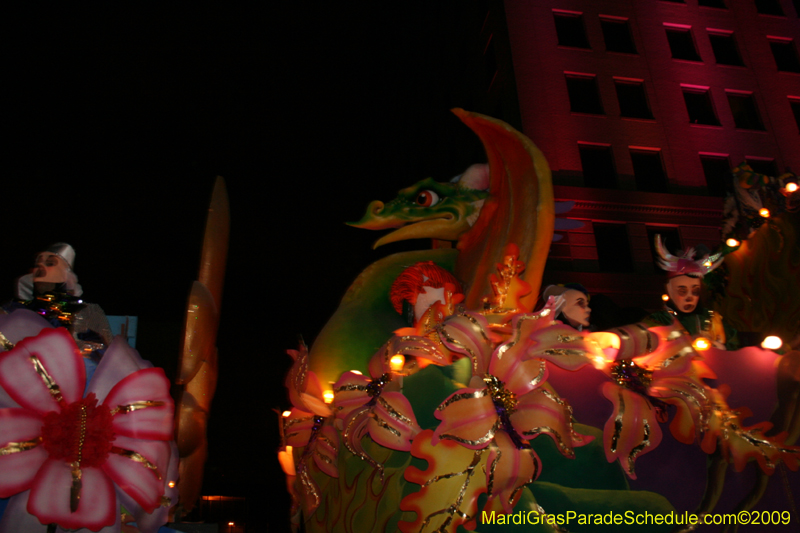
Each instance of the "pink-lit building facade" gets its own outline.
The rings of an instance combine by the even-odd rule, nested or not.
[[[653,267],[652,236],[662,232],[673,249],[704,243],[713,249],[720,240],[719,228],[727,171],[745,160],[757,171],[773,175],[800,170],[800,65],[797,48],[800,37],[797,0],[505,0],[504,7],[522,128],[544,153],[553,173],[557,200],[575,200],[576,206],[567,216],[586,222],[552,247],[546,282],[582,282],[591,292],[603,292],[622,305],[658,308],[660,276]]]

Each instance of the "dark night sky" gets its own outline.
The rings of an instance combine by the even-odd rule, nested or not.
[[[77,250],[76,268],[87,300],[100,304],[108,314],[139,315],[139,351],[172,374],[177,363],[185,301],[196,272],[208,200],[215,175],[226,178],[231,207],[231,240],[219,338],[220,378],[210,424],[211,455],[207,467],[204,494],[246,495],[267,502],[271,520],[280,523],[288,502],[267,497],[267,489],[283,485],[275,458],[277,427],[273,410],[287,407],[282,382],[298,333],[311,343],[355,276],[372,261],[410,246],[396,245],[372,252],[377,234],[347,227],[342,222],[359,219],[370,199],[391,199],[397,190],[429,175],[445,181],[482,157],[479,142],[448,110],[453,107],[470,107],[463,81],[466,13],[462,2],[448,1],[431,6],[426,2],[364,8],[351,4],[236,11],[234,7],[103,8],[99,11],[29,11],[14,18],[6,52],[4,129],[7,135],[1,205],[5,224],[0,279],[4,280],[3,299],[11,298],[11,281],[26,271],[35,253],[51,242],[66,240]]]

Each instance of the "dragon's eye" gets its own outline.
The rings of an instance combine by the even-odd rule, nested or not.
[[[439,201],[439,196],[434,191],[430,190],[424,190],[419,193],[415,201],[421,206],[426,207],[430,207],[436,205]]]

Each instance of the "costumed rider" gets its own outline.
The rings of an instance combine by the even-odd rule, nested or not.
[[[704,246],[697,251],[702,255],[700,259],[694,260],[696,253],[695,248],[690,248],[680,256],[672,256],[663,245],[660,234],[655,236],[655,246],[659,256],[658,265],[667,272],[666,292],[668,296],[664,309],[652,314],[642,322],[648,326],[659,326],[677,324],[682,331],[694,339],[702,337],[706,339],[719,349],[736,350],[739,346],[736,330],[724,321],[721,315],[703,306],[701,300],[701,282],[705,275],[720,266],[724,259],[720,253],[710,257]]]
[[[551,296],[555,297],[555,310],[554,319],[562,322],[571,326],[579,331],[589,328],[591,309],[589,305],[590,298],[586,289],[580,284],[570,284],[561,285],[551,285],[546,288],[543,295],[543,299],[546,303]]]
[[[75,251],[72,246],[66,243],[55,243],[37,255],[32,272],[17,279],[15,287],[16,299],[4,305],[3,309],[7,314],[19,309],[28,309],[40,315],[55,327],[64,327],[69,330],[83,356],[87,372],[87,385],[104,351],[112,341],[113,335],[105,314],[98,304],[85,303],[80,297],[83,291],[73,270],[75,258]]]

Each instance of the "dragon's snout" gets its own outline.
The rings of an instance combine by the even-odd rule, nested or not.
[[[356,222],[349,222],[348,225],[366,229],[384,229],[387,227],[396,227],[398,224],[386,225],[385,216],[382,216],[385,207],[384,203],[378,200],[373,200],[367,207],[366,212],[360,220]]]

